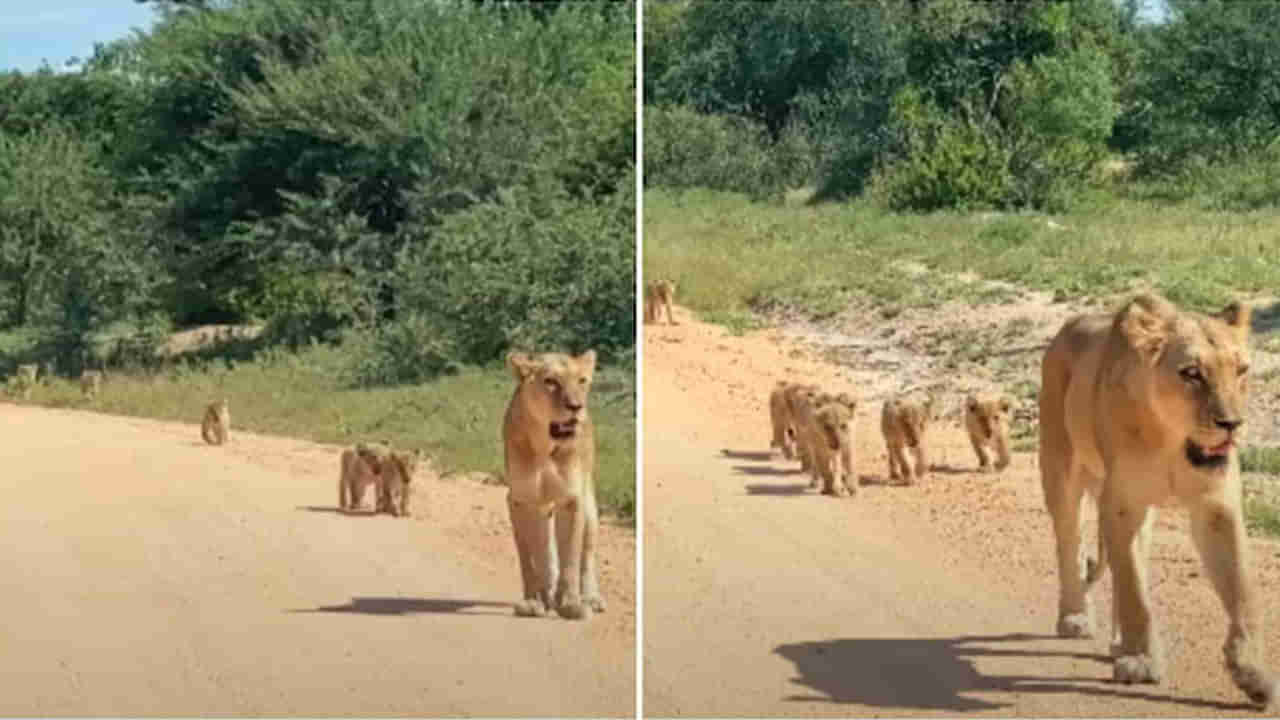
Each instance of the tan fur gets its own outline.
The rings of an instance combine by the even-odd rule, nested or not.
[[[815,414],[815,426],[817,431],[813,442],[815,476],[822,482],[822,493],[837,496],[856,494],[857,482],[854,468],[853,421],[856,402],[852,397],[843,394],[825,399]]]
[[[676,325],[672,309],[676,287],[675,282],[668,279],[663,279],[648,283],[645,290],[644,305],[644,314],[646,323],[656,323],[664,308],[668,325]]]
[[[222,399],[208,405],[202,419],[201,430],[202,438],[211,445],[224,445],[230,440],[231,421],[228,400]]]
[[[966,400],[964,420],[969,439],[979,461],[979,471],[986,472],[992,469],[988,448],[994,451],[996,455],[994,470],[999,471],[1004,469],[1010,464],[1009,439],[1009,430],[1012,401],[1005,395],[971,394]]]
[[[817,407],[817,401],[822,392],[816,385],[797,385],[783,392],[788,399],[793,423],[796,449],[801,463],[801,470],[811,474],[811,487],[817,487],[816,471],[813,462],[815,454],[813,439],[816,433],[814,417]]]
[[[96,370],[85,370],[82,374],[80,380],[80,386],[83,396],[89,399],[95,399],[100,390],[102,378],[101,372]]]
[[[779,449],[785,459],[790,460],[795,457],[796,449],[795,430],[786,393],[791,384],[786,381],[778,381],[770,394],[769,403],[772,434],[770,445],[771,450],[775,448]]]
[[[34,364],[21,364],[16,367],[16,372],[10,382],[13,392],[20,397],[25,400],[30,398],[31,392],[37,381],[38,369],[38,365]]]
[[[595,464],[594,428],[587,406],[596,363],[594,350],[576,356],[554,353],[536,355],[514,352],[507,355],[507,365],[518,383],[504,417],[503,432],[506,476],[509,487],[508,505],[520,564],[524,599],[514,607],[518,616],[542,616],[551,608],[565,618],[584,619],[606,607],[598,585],[595,544],[599,524],[594,480]]]
[[[937,404],[930,395],[917,393],[888,398],[883,405],[881,419],[881,429],[886,444],[889,466],[889,476],[891,480],[902,479],[908,486],[925,477],[929,468],[927,456],[928,452],[927,431],[935,416]],[[905,453],[908,448],[915,459],[914,471]]]
[[[1113,678],[1122,683],[1159,682],[1163,661],[1148,594],[1147,562],[1156,507],[1175,498],[1190,508],[1192,535],[1206,571],[1227,612],[1229,623],[1224,650],[1226,666],[1236,685],[1258,704],[1268,705],[1276,694],[1276,681],[1264,666],[1262,610],[1251,575],[1243,518],[1238,454],[1234,446],[1247,410],[1249,308],[1234,303],[1215,316],[1181,311],[1164,299],[1147,293],[1134,298],[1115,314],[1083,315],[1068,321],[1050,344],[1043,359],[1040,404],[1040,463],[1045,501],[1055,529],[1060,579],[1058,634],[1072,637],[1092,634],[1088,593],[1110,563],[1113,571],[1114,609]],[[1099,562],[1081,564],[1081,506],[1085,494],[1097,498],[1101,536]]]
[[[379,443],[361,443],[343,452],[341,457],[339,487],[339,507],[343,510],[356,510],[361,504],[365,488],[370,484],[375,484],[375,512],[385,512],[397,517],[408,516],[412,481],[421,457],[419,449],[409,453],[392,449],[389,440]]]

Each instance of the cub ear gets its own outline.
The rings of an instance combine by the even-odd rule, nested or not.
[[[513,376],[518,382],[522,382],[530,376],[534,371],[536,367],[536,362],[533,357],[526,353],[513,351],[508,353],[506,360],[507,367],[511,371]]]
[[[589,374],[594,372],[596,365],[596,353],[592,348],[575,357],[576,362],[582,366],[585,371]]]
[[[1128,342],[1152,364],[1159,358],[1166,346],[1173,322],[1177,315],[1177,310],[1170,302],[1154,294],[1145,293],[1135,297],[1129,301],[1116,317],[1115,326]]]
[[[1007,413],[1011,411],[1012,407],[1012,402],[1010,398],[1006,396],[1002,396],[999,405],[1002,412]]]
[[[1233,328],[1241,339],[1247,339],[1251,330],[1251,318],[1252,308],[1250,304],[1234,301],[1221,310],[1216,316],[1229,326]]]

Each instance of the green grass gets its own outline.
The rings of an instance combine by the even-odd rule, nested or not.
[[[1280,475],[1280,448],[1274,447],[1251,447],[1242,449],[1240,456],[1240,463],[1242,472],[1253,472]]]
[[[1172,206],[1107,196],[1066,215],[1014,214],[986,216],[948,212],[922,215],[888,213],[865,201],[804,206],[753,203],[742,195],[699,190],[680,191],[646,190],[644,270],[647,276],[671,276],[679,283],[681,303],[703,314],[793,310],[821,320],[848,307],[852,300],[870,300],[890,315],[905,307],[932,307],[946,300],[1001,302],[1013,294],[1006,288],[965,280],[972,276],[1052,293],[1061,300],[1103,297],[1145,286],[1158,290],[1176,302],[1192,308],[1214,309],[1240,294],[1262,293],[1280,287],[1280,264],[1271,261],[1280,250],[1280,210],[1273,208],[1248,212],[1213,211],[1191,203]],[[1068,229],[1050,229],[1048,219]]]
[[[195,365],[181,365],[154,377],[112,374],[93,403],[82,399],[77,384],[63,379],[34,389],[29,403],[54,407],[89,408],[106,413],[199,423],[205,404],[220,396],[229,399],[235,429],[343,445],[366,439],[389,440],[398,447],[424,449],[442,472],[479,471],[502,475],[501,420],[514,387],[508,371],[501,368],[468,369],[423,385],[354,390],[342,381],[346,361],[340,348],[319,346],[298,353],[268,352],[247,363],[221,360]],[[634,523],[636,456],[634,370],[603,367],[597,371],[591,406],[597,429],[597,493],[602,509],[625,521]]]
[[[1280,537],[1280,508],[1264,502],[1254,500],[1250,500],[1245,502],[1245,523],[1248,530],[1253,534],[1274,537]]]

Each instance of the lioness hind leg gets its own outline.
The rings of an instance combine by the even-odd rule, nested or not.
[[[524,599],[513,607],[517,616],[540,617],[546,614],[550,601],[545,582],[549,527],[545,517],[536,506],[517,502],[508,497],[509,513],[520,563]]]
[[[559,577],[554,595],[556,610],[561,616],[568,619],[588,619],[592,611],[583,602],[582,593],[583,587],[582,564],[585,542],[586,514],[581,499],[570,502],[558,509],[555,515],[555,527],[559,558]]]
[[[1267,708],[1276,697],[1278,688],[1275,677],[1263,664],[1263,628],[1261,607],[1257,600],[1256,591],[1248,575],[1248,543],[1240,510],[1232,502],[1200,502],[1191,507],[1191,523],[1192,535],[1206,572],[1223,604],[1229,619],[1228,635],[1223,648],[1226,666],[1235,684],[1256,704]]]

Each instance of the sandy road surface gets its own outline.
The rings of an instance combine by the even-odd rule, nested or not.
[[[855,498],[837,499],[814,494],[795,462],[769,457],[768,390],[778,378],[802,377],[867,396],[882,391],[882,377],[818,362],[771,330],[734,338],[678,309],[679,327],[646,326],[644,354],[645,582],[645,713],[649,716],[907,715],[1130,716],[1255,716],[1220,665],[1227,622],[1190,546],[1182,511],[1163,512],[1152,545],[1154,607],[1169,662],[1163,685],[1112,685],[1106,643],[1110,630],[1110,578],[1094,594],[1098,639],[1064,641],[1053,636],[1057,587],[1051,532],[1031,454],[1015,454],[1013,466],[998,476],[980,475],[959,422],[947,422],[933,432],[933,462],[944,466],[916,487],[886,486],[887,462],[877,426],[880,401],[864,402],[857,412],[857,472],[865,478]],[[1253,551],[1268,612],[1267,645],[1270,666],[1280,669],[1280,563],[1276,544],[1257,541]]]
[[[0,619],[0,715],[147,716],[598,715],[631,716],[634,711],[634,532],[607,525],[602,532],[602,583],[609,610],[588,623],[512,617],[511,603],[519,594],[518,568],[506,518],[504,488],[424,476],[415,490],[413,519],[335,513],[338,448],[239,433],[227,448],[204,447],[194,426],[0,404],[5,495],[9,500],[0,511],[3,615]]]

